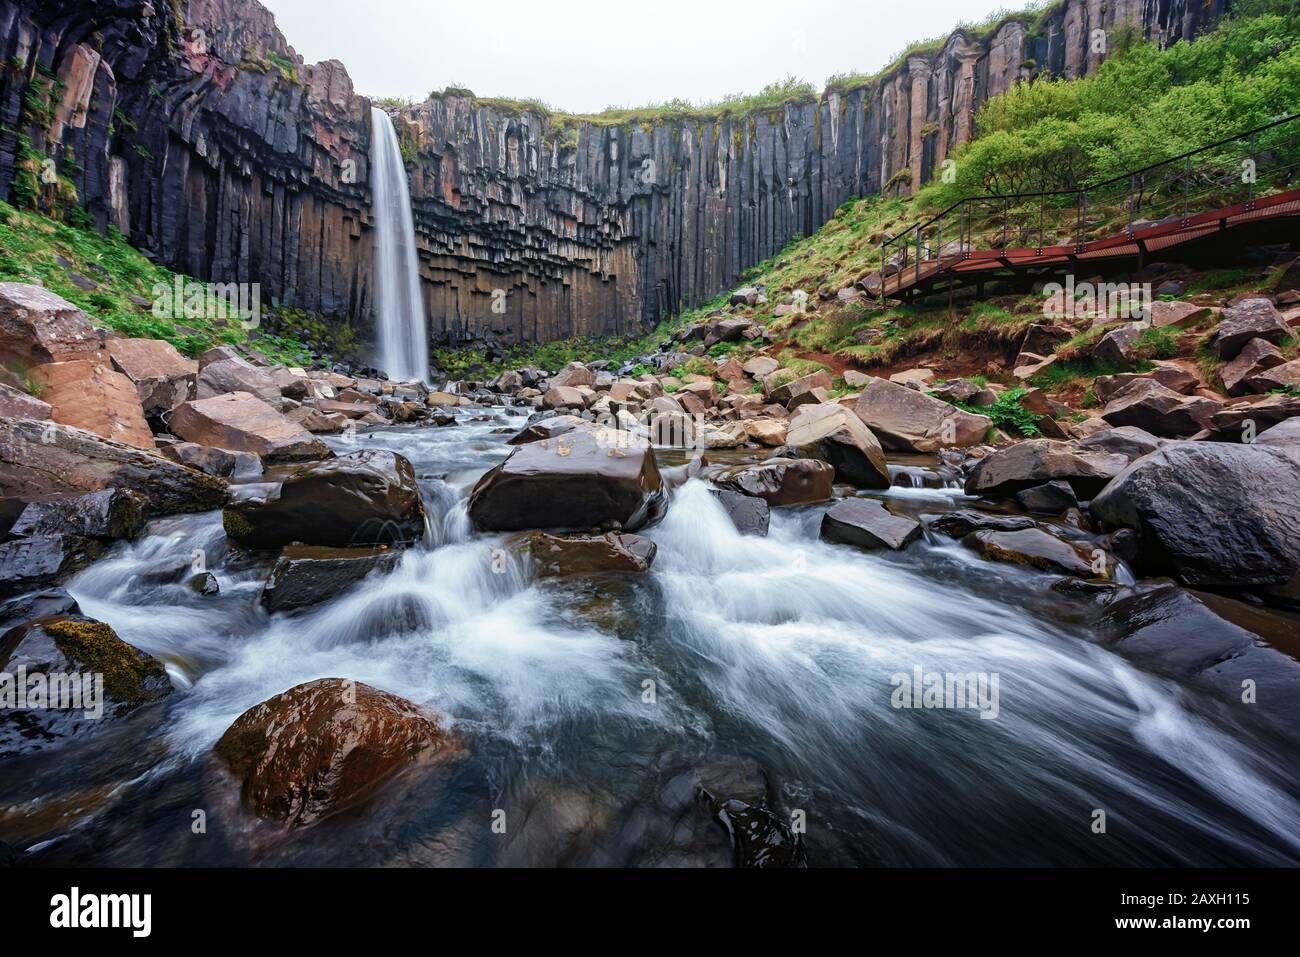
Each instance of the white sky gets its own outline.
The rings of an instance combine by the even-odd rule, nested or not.
[[[945,34],[961,20],[979,21],[1002,6],[1022,7],[1021,0],[570,0],[436,0],[260,0],[276,14],[282,33],[308,63],[333,58],[345,63],[359,94],[424,99],[430,91],[456,83],[480,95],[536,98],[564,111],[591,112],[613,105],[636,106],[676,98],[709,102],[731,93],[750,93],[792,74],[821,88],[828,75],[849,72],[875,72],[911,42]]]

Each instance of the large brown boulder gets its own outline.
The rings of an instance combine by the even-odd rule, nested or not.
[[[974,466],[965,483],[966,494],[996,497],[1008,497],[1020,491],[1057,480],[1067,481],[1079,498],[1091,498],[1128,465],[1129,459],[1121,454],[1077,448],[1069,443],[1046,439],[1035,439],[1021,442],[986,456]]]
[[[1263,298],[1250,298],[1225,309],[1213,344],[1216,352],[1222,360],[1234,359],[1252,339],[1260,337],[1277,345],[1290,336],[1290,329],[1271,302]]]
[[[885,455],[876,437],[851,410],[837,404],[801,406],[790,421],[785,441],[786,446],[794,449],[800,458],[816,458],[830,463],[834,467],[836,479],[863,488],[887,489],[891,482]]]
[[[595,385],[596,379],[596,374],[581,362],[573,361],[568,364],[548,381],[551,388],[575,388],[581,386],[591,387]]]
[[[1189,436],[1209,427],[1212,416],[1222,408],[1222,404],[1199,396],[1188,397],[1180,395],[1150,379],[1136,379],[1118,391],[1104,409],[1102,417],[1113,426],[1135,426],[1157,436],[1172,438]]]
[[[102,344],[101,338],[88,317],[81,309],[42,287],[20,283],[0,282],[0,364],[23,370],[39,364],[98,358]]]
[[[992,420],[985,416],[968,413],[919,391],[878,378],[872,378],[865,386],[853,409],[885,448],[901,451],[930,452],[949,446],[967,447],[979,444],[992,426]]]
[[[198,362],[185,357],[169,343],[163,340],[122,338],[108,340],[106,347],[114,368],[131,380],[136,389],[146,415],[155,415],[167,412],[190,398],[198,372]]]
[[[0,707],[0,757],[50,749],[64,743],[69,737],[86,734],[165,696],[173,690],[162,663],[119,638],[107,624],[76,615],[52,615],[17,627],[0,636],[0,671],[12,675],[22,668],[30,679],[39,674],[62,681],[67,688],[78,687],[83,693],[80,707],[37,707],[29,700],[27,708]],[[102,709],[91,699],[102,692]]]
[[[586,576],[613,573],[642,573],[648,570],[656,554],[657,546],[653,541],[637,535],[612,532],[601,535],[559,535],[537,531],[532,531],[512,538],[511,544],[515,551],[530,561],[538,577]]]
[[[1171,572],[1188,585],[1211,587],[1284,585],[1300,571],[1300,464],[1281,447],[1213,442],[1170,443],[1141,458],[1120,473],[1091,503],[1091,514],[1110,528],[1130,527],[1142,535],[1144,571]]]
[[[468,507],[472,523],[482,531],[517,531],[533,529],[582,530],[598,528],[633,532],[660,516],[667,496],[650,446],[626,432],[598,427],[576,430],[554,437],[520,445],[498,466],[485,474],[470,493]]]
[[[840,501],[826,512],[821,523],[820,534],[823,539],[869,549],[882,549],[900,550],[921,536],[922,526],[914,519],[890,513],[882,503],[873,499],[850,498]]]
[[[296,469],[281,484],[266,483],[238,488],[222,519],[228,535],[244,547],[259,549],[278,548],[295,543],[333,547],[408,544],[424,537],[426,517],[414,471],[408,459],[387,450],[363,449],[342,456]]]
[[[830,500],[835,470],[829,463],[814,459],[770,458],[758,464],[736,466],[723,469],[709,478],[719,488],[763,498],[770,506],[783,506],[813,503]]]
[[[32,501],[115,487],[129,488],[142,493],[149,502],[151,515],[206,511],[221,506],[227,497],[225,482],[170,461],[161,456],[72,427],[49,422],[0,418],[0,496]]]
[[[51,418],[56,422],[88,430],[104,437],[145,449],[154,449],[155,443],[136,390],[130,380],[93,360],[75,360],[43,364],[33,368],[28,375],[41,386],[41,399],[52,406]]]
[[[329,448],[300,426],[260,399],[246,392],[234,392],[229,394],[188,401],[177,407],[168,420],[169,429],[177,436],[191,442],[229,450],[255,453],[267,464],[304,461],[323,458],[330,454]]]
[[[407,700],[360,683],[328,677],[298,685],[255,706],[236,719],[213,749],[240,784],[242,803],[257,816],[283,822],[292,827],[304,826],[368,799],[400,771],[418,763],[447,761],[461,750],[456,738],[441,728],[436,717]]]

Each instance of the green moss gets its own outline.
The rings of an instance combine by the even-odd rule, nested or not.
[[[42,629],[51,636],[60,652],[89,671],[103,675],[105,693],[116,700],[132,704],[140,704],[161,697],[160,692],[148,690],[145,685],[149,679],[166,678],[162,664],[120,639],[109,625],[96,621],[73,619],[56,619],[42,623]]]

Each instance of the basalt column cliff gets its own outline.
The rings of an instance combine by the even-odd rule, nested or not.
[[[395,117],[410,175],[424,294],[434,341],[540,341],[573,335],[634,332],[731,286],[741,270],[778,252],[791,238],[817,230],[846,199],[884,191],[911,192],[930,177],[955,145],[970,137],[978,104],[1037,74],[1079,77],[1105,59],[1093,31],[1126,28],[1166,43],[1194,35],[1222,13],[1227,0],[1065,0],[1037,20],[1011,18],[986,37],[954,32],[937,52],[915,55],[879,78],[829,89],[822,97],[740,117],[673,119],[617,124],[578,120],[445,92]],[[74,196],[102,228],[114,225],[160,262],[204,279],[262,282],[264,297],[317,312],[371,322],[372,233],[368,182],[369,108],[337,61],[305,66],[275,28],[272,16],[253,0],[193,0],[174,3],[0,0],[4,66],[0,84],[0,195],[54,204]],[[52,159],[61,183],[45,184],[39,173]]]

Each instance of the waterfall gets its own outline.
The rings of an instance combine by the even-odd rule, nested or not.
[[[421,298],[409,186],[397,136],[391,118],[381,109],[372,106],[371,170],[376,238],[374,275],[378,339],[378,364],[393,380],[429,380],[427,328]]]

